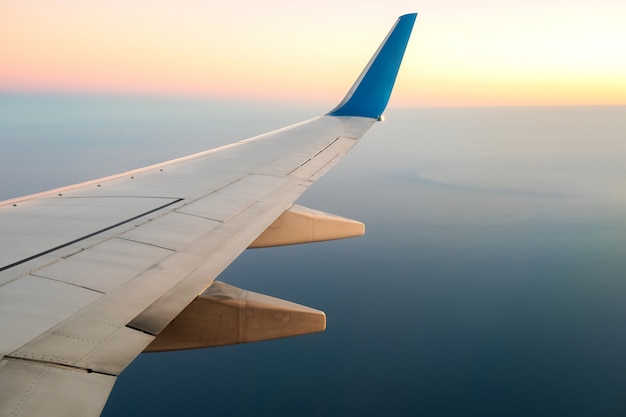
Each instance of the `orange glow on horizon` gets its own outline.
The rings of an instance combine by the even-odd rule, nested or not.
[[[34,0],[28,3],[9,1],[0,6],[0,91],[47,91],[208,95],[291,101],[334,103],[342,98],[397,15],[407,11],[395,13],[374,9],[348,21],[342,13],[329,17],[324,3],[305,11],[287,2],[274,11],[254,5],[227,4],[214,7],[194,3],[182,8],[163,3],[108,4],[61,0],[53,6]],[[458,106],[626,104],[626,29],[620,21],[626,6],[607,0],[599,0],[597,9],[569,7],[566,14],[559,5],[542,8],[539,16],[535,5],[509,7],[483,0],[484,8],[432,9],[420,13],[391,101],[391,106]]]

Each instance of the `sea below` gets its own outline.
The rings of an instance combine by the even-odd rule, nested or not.
[[[565,416],[626,416],[626,106],[595,107],[388,108],[385,122],[377,124],[343,160],[298,200],[300,204],[365,222],[365,237],[306,245],[245,251],[220,277],[221,281],[323,310],[327,315],[327,331],[313,335],[219,348],[141,355],[119,377],[102,416],[446,416],[516,417]],[[2,200],[125,171],[236,141],[321,114],[326,108],[195,98],[41,94],[0,94],[0,196]]]

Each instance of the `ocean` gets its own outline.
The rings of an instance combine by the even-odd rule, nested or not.
[[[624,416],[626,409],[626,106],[572,107],[432,108],[388,108],[385,122],[377,124],[343,160],[299,199],[297,203],[365,222],[365,237],[332,242],[246,251],[218,278],[223,282],[324,310],[327,315],[327,331],[313,335],[219,348],[140,355],[118,379],[102,416],[230,415],[315,416],[375,415],[414,416]],[[0,98],[0,199],[5,199],[136,168],[249,137],[323,113],[327,108],[192,98],[2,94]]]

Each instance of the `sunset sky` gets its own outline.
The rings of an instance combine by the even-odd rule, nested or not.
[[[626,3],[622,0],[501,2],[496,0],[415,2],[397,0],[370,3],[334,0],[303,3],[284,0],[268,2],[233,0],[229,2],[141,0],[135,1],[33,0],[29,1],[5,0],[0,3],[0,91],[138,93],[216,96],[237,99],[335,103],[342,97],[399,15],[416,11],[419,15],[391,104],[399,106],[626,104]]]

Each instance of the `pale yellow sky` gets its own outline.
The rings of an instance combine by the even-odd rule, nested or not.
[[[626,104],[626,1],[600,0],[590,3],[557,0],[550,2],[528,1],[513,5],[491,0],[480,0],[470,3],[457,0],[443,0],[433,4],[398,0],[368,5],[355,1],[318,1],[305,5],[291,1],[256,2],[235,0],[223,3],[194,1],[175,3],[161,0],[126,2],[119,0],[108,1],[60,0],[54,2],[5,0],[0,5],[0,90],[110,92],[195,94],[241,97],[256,100],[307,101],[334,103],[345,93],[398,16],[416,10],[419,14],[391,105],[422,106],[560,104]]]

